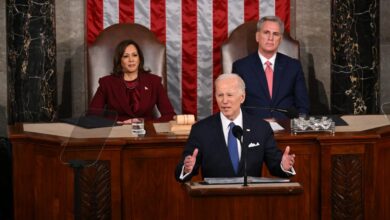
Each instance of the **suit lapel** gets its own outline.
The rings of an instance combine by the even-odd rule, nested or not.
[[[217,142],[217,146],[225,146],[224,151],[226,151],[229,156],[228,148],[227,150],[227,144],[225,140],[223,131],[222,124],[220,116],[221,113],[214,115],[216,116],[214,121],[216,130],[215,128],[216,133],[217,133],[215,137],[218,137]]]
[[[281,85],[282,83],[284,70],[286,65],[285,59],[278,53],[275,60],[274,70],[273,85],[273,96],[272,100],[277,100],[278,93]]]
[[[243,126],[243,146],[241,146],[241,157],[239,165],[239,174],[243,174],[244,170],[244,149],[245,145],[247,148],[249,144],[248,140],[250,140],[249,135],[250,137],[251,131],[251,121],[247,118],[247,114],[243,111],[242,110]]]
[[[267,96],[270,97],[270,95],[268,89],[267,79],[266,78],[265,73],[262,62],[257,52],[252,55],[252,65],[251,69],[252,69],[251,73],[254,74],[250,77],[258,82],[256,84],[260,85],[260,89],[264,91],[262,92],[269,95]]]

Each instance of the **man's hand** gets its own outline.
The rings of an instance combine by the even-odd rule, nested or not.
[[[293,167],[295,160],[295,154],[290,154],[290,148],[291,147],[287,146],[283,154],[281,163],[284,170],[291,170],[292,166]]]
[[[190,155],[186,157],[185,156],[184,165],[184,171],[185,175],[187,173],[193,172],[192,171],[196,162],[196,158],[198,153],[198,149],[196,147],[192,155]]]

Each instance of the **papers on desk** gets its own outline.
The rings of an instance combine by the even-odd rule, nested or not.
[[[284,128],[276,122],[270,121],[269,123],[273,131],[280,131],[284,130]]]
[[[244,178],[242,177],[234,177],[230,178],[204,178],[204,182],[207,184],[241,184],[244,182]],[[290,179],[280,178],[259,177],[253,177],[249,176],[247,179],[247,182],[250,183],[283,183],[290,182]]]

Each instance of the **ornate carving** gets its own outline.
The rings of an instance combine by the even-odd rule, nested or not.
[[[110,165],[109,161],[97,161],[93,166],[86,168],[82,169],[80,177],[81,208],[81,219],[111,219],[111,176]]]
[[[362,180],[362,159],[361,155],[337,155],[332,157],[332,172],[331,189],[332,219],[363,219],[363,205]]]

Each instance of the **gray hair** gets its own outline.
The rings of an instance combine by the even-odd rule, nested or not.
[[[269,21],[278,23],[280,30],[281,35],[283,35],[284,31],[284,24],[281,19],[277,16],[265,16],[261,18],[257,23],[257,31],[260,31],[266,21]]]
[[[238,74],[232,73],[225,73],[220,75],[216,78],[215,83],[215,84],[220,81],[227,79],[234,79],[237,81],[240,91],[241,89],[244,94],[245,92],[245,84],[243,80]]]

